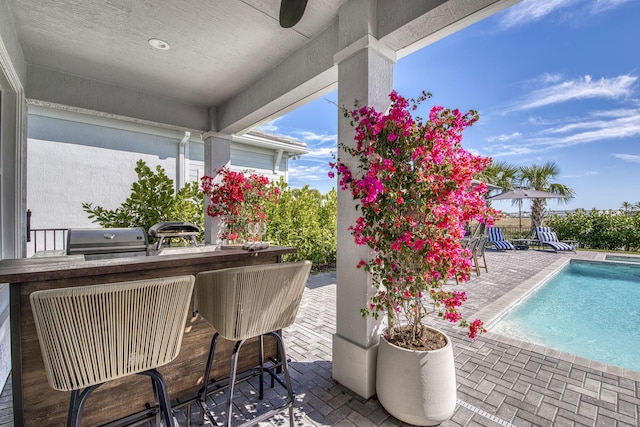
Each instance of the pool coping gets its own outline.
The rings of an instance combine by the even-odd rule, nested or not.
[[[571,262],[571,258],[559,258],[539,272],[476,313],[479,318],[486,319],[485,323],[488,329],[510,310],[523,300],[540,286],[560,272],[562,268]],[[484,335],[488,338],[525,350],[532,351],[585,367],[640,382],[640,372],[626,368],[586,358],[551,348],[488,331]],[[606,254],[602,253],[597,255],[594,261],[605,261]]]

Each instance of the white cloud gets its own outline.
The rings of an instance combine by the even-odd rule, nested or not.
[[[523,145],[513,146],[501,145],[503,146],[499,146],[487,147],[485,149],[490,157],[522,156],[530,154],[539,151]]]
[[[299,164],[301,165],[290,166],[289,173],[290,179],[295,179],[299,181],[305,182],[312,181],[324,181],[328,179],[328,174],[330,169],[327,163],[323,166],[305,165]]]
[[[562,75],[560,74],[555,74],[545,73],[541,76],[540,80],[541,80],[545,83],[556,83],[562,80]]]
[[[305,141],[313,141],[313,142],[317,141],[322,143],[329,142],[333,142],[337,141],[337,135],[333,134],[319,134],[309,131],[300,131],[296,132],[297,136]]]
[[[591,116],[596,117],[626,117],[638,113],[638,110],[634,109],[611,109],[613,110],[594,111],[590,113]]]
[[[558,103],[566,102],[572,100],[600,98],[609,99],[616,99],[628,96],[632,93],[634,84],[638,78],[637,76],[626,75],[610,78],[602,78],[598,80],[593,80],[589,74],[580,79],[566,81],[536,90],[530,93],[527,98],[511,108],[510,111],[527,110]]]
[[[502,24],[504,28],[509,28],[518,25],[537,21],[559,9],[567,7],[577,2],[577,0],[525,0],[508,9],[503,17]]]
[[[519,132],[515,132],[510,135],[501,134],[501,135],[489,137],[486,141],[491,142],[497,141],[504,142],[514,139],[520,138],[523,135]]]
[[[536,142],[545,145],[551,145],[559,147],[563,147],[606,140],[628,138],[640,135],[640,110],[630,110],[628,116],[616,117],[610,120],[586,121],[569,124],[558,128],[545,130],[541,134],[566,134],[568,135],[546,139],[542,139]]]
[[[612,156],[627,162],[638,163],[640,163],[640,155],[626,154],[618,153],[620,154],[612,154]]]
[[[550,151],[576,145],[609,141],[615,139],[631,138],[640,136],[640,109],[616,109],[608,111],[599,111],[591,114],[585,118],[572,119],[570,123],[554,127],[550,127],[539,132],[538,136],[530,138],[522,138],[517,141],[500,141],[504,144],[485,147],[485,153],[493,157],[519,156]],[[640,162],[640,156],[626,155],[612,155],[626,161]],[[599,118],[595,121],[593,117]]]
[[[552,124],[555,123],[547,119],[543,119],[542,117],[532,117],[534,116],[527,118],[527,123],[529,124],[538,126],[542,125],[543,126],[547,126]]]
[[[572,17],[584,13],[595,15],[621,6],[634,0],[527,0],[523,1],[507,9],[502,19],[502,27],[506,29],[516,26],[538,21],[553,14],[557,14],[561,10]]]
[[[322,148],[321,146],[316,148],[312,148],[309,153],[302,156],[301,158],[305,159],[312,158],[324,158],[328,159],[332,157],[332,154],[336,153],[337,149],[336,148],[326,147]]]
[[[632,0],[596,0],[592,6],[591,13],[595,14],[600,13],[604,11],[618,7],[626,3],[628,3]]]
[[[275,124],[284,117],[280,117],[273,120],[263,124],[257,128],[259,129],[258,130],[269,133],[272,133],[278,131],[279,127]]]

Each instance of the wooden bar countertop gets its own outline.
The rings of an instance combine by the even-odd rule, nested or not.
[[[150,251],[151,255],[86,261],[82,255],[33,257],[28,259],[9,259],[0,261],[0,283],[10,283],[10,308],[12,375],[14,406],[15,426],[65,426],[70,393],[55,391],[48,385],[34,323],[29,298],[34,290],[78,286],[190,274],[223,268],[280,262],[282,255],[296,252],[296,248],[276,246],[253,252],[237,249],[214,250],[206,247],[177,249],[169,248],[159,251]],[[211,338],[215,331],[201,316],[188,316],[179,357],[159,371],[165,376],[171,401],[180,403],[192,398],[202,385],[205,362]],[[92,393],[84,409],[83,425],[98,425],[145,409],[154,405],[154,398],[148,377],[134,376],[107,383]],[[232,343],[220,339],[211,378],[223,378],[228,376]],[[245,354],[241,355],[240,368],[245,369],[255,366],[257,361],[256,345],[248,345]],[[275,356],[275,343],[267,339],[265,352]]]

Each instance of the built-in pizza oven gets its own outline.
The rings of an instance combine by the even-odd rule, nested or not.
[[[165,238],[169,239],[174,238],[181,238],[191,242],[195,246],[197,247],[197,237],[200,232],[200,228],[193,223],[178,221],[168,221],[166,222],[161,222],[154,225],[149,229],[149,235],[157,239],[156,249],[161,249],[162,243]]]
[[[84,255],[86,259],[95,259],[112,258],[132,256],[148,255],[148,241],[146,231],[142,228],[87,228],[85,229],[69,229],[67,237],[67,255]]]

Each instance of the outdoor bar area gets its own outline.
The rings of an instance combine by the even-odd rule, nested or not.
[[[37,290],[74,287],[185,275],[195,275],[200,272],[226,268],[278,263],[283,255],[297,252],[295,248],[272,246],[262,251],[205,247],[183,248],[152,255],[88,260],[82,255],[45,256],[26,259],[8,259],[0,261],[0,281],[10,283],[11,347],[15,425],[33,426],[44,425],[65,425],[69,403],[69,393],[53,390],[48,384],[30,302],[30,295]],[[210,342],[215,330],[191,308],[187,318],[179,356],[169,364],[158,369],[165,379],[172,406],[192,402],[203,385],[203,376]],[[92,393],[84,409],[83,425],[101,425],[127,415],[149,413],[153,417],[155,402],[148,378],[140,376],[129,376],[105,384]],[[210,378],[221,379],[229,375],[229,358],[234,342],[219,340],[216,357]],[[257,345],[255,340],[245,346],[239,362],[239,373],[257,365]],[[265,342],[265,357],[277,357],[276,341],[268,338]]]

